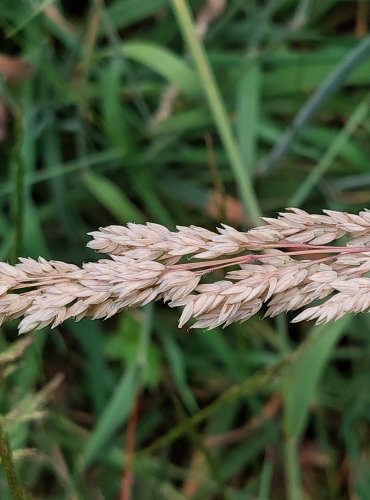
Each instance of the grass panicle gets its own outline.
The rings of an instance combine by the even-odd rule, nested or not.
[[[86,263],[82,267],[54,261],[22,259],[15,266],[0,264],[0,312],[2,321],[23,317],[19,326],[20,334],[49,325],[56,327],[69,318],[79,320],[86,316],[96,319],[106,319],[127,308],[141,307],[155,300],[162,300],[171,307],[184,306],[178,325],[183,326],[193,317],[197,319],[192,328],[214,328],[249,319],[266,304],[268,316],[275,316],[281,313],[299,309],[320,299],[321,303],[309,307],[295,317],[293,321],[315,320],[317,324],[339,319],[346,314],[369,311],[370,304],[370,212],[362,211],[359,215],[327,210],[324,215],[309,214],[301,209],[292,209],[276,218],[264,218],[265,225],[242,232],[225,225],[216,232],[194,226],[186,227],[180,226],[174,232],[158,224],[130,224],[126,226],[110,226],[91,233],[93,240],[87,245],[93,249],[107,253],[109,258]],[[201,281],[207,274],[226,269],[224,279],[206,283]],[[328,244],[347,235],[346,246],[334,246]]]

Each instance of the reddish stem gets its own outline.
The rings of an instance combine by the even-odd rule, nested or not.
[[[264,258],[269,258],[273,256],[272,254],[249,254],[242,256],[219,260],[206,261],[183,264],[177,264],[167,267],[168,271],[176,270],[189,270],[207,268],[204,272],[208,273],[209,272],[236,264],[245,263],[255,260],[260,260]],[[301,250],[286,252],[282,255],[287,255],[291,256],[298,255],[309,255],[332,252],[345,254],[370,252],[370,250],[365,247],[339,247],[319,245],[300,244],[286,243],[288,244],[269,246],[265,246],[264,249],[275,249],[280,246],[280,248],[303,248]],[[333,255],[319,261],[325,261],[335,257]]]

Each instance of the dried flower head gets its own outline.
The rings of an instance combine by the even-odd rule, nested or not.
[[[192,318],[196,320],[192,327],[209,329],[239,321],[245,321],[266,305],[266,316],[272,316],[314,303],[298,315],[293,321],[314,320],[319,323],[337,319],[348,313],[366,312],[370,308],[370,212],[362,211],[358,215],[326,210],[323,215],[311,214],[299,209],[291,209],[275,218],[263,218],[265,225],[242,232],[224,225],[215,232],[196,226],[178,226],[174,232],[158,224],[129,224],[125,226],[109,226],[90,233],[93,238],[88,247],[107,254],[109,258],[87,263],[80,267],[56,261],[22,259],[14,266],[0,262],[0,323],[21,316],[20,333],[50,325],[54,327],[71,317],[77,321],[86,316],[96,319],[108,318],[126,308],[142,306],[154,300],[162,300],[171,307],[184,307],[179,322],[180,328]],[[345,246],[333,246],[328,244],[344,236],[348,239]],[[220,269],[227,269],[224,278],[210,280]]]

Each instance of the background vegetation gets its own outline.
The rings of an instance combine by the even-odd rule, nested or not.
[[[370,118],[369,114],[370,68],[369,5],[368,1],[308,0],[162,0],[1,1],[0,208],[0,261],[15,261],[17,256],[44,257],[78,263],[99,258],[85,247],[88,232],[102,225],[152,221],[169,226],[194,224],[213,229],[222,221],[240,228],[255,226],[258,214],[272,215],[287,206],[299,206],[316,213],[325,208],[357,212],[370,202]],[[365,314],[315,329],[311,324],[289,325],[289,318],[263,319],[262,315],[243,324],[209,332],[177,330],[177,312],[158,305],[126,312],[107,322],[69,322],[51,333],[48,329],[19,338],[14,324],[3,325],[0,337],[0,408],[3,424],[9,436],[19,478],[30,497],[46,499],[169,499],[368,499],[370,488],[370,352],[369,319]],[[0,474],[0,498],[9,498],[9,481],[15,498],[23,498],[10,469]],[[6,456],[6,438],[0,433],[0,455]]]

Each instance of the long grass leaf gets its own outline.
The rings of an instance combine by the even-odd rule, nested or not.
[[[195,32],[193,23],[188,5],[185,0],[170,0],[183,36],[186,41],[195,63],[203,90],[214,118],[215,123],[227,154],[230,165],[237,183],[245,210],[253,223],[260,224],[259,216],[261,213],[258,201],[254,191],[251,178],[242,159],[241,154],[233,134],[222,98],[210,65],[204,49]]]
[[[310,173],[294,194],[289,202],[289,206],[300,207],[311,193],[321,178],[323,176],[334,160],[340,153],[358,127],[365,119],[369,112],[370,95],[367,95],[361,102],[352,114],[345,125],[337,135],[328,149],[316,166],[312,169]]]
[[[370,36],[367,36],[357,45],[347,55],[333,70],[309,99],[296,116],[291,125],[282,136],[268,157],[264,160],[260,166],[260,172],[266,174],[279,160],[286,152],[298,134],[309,121],[315,113],[333,94],[346,79],[350,73],[369,57],[370,53]]]
[[[90,173],[83,178],[86,186],[91,193],[119,222],[124,223],[131,221],[139,223],[144,221],[142,214],[127,197],[124,192],[119,189],[114,183],[107,178],[99,175]]]
[[[193,95],[199,92],[199,84],[197,76],[190,66],[183,60],[169,50],[151,43],[143,42],[132,42],[124,45],[122,49],[124,55],[128,58],[144,65],[152,69],[172,83],[176,84],[185,94]]]

